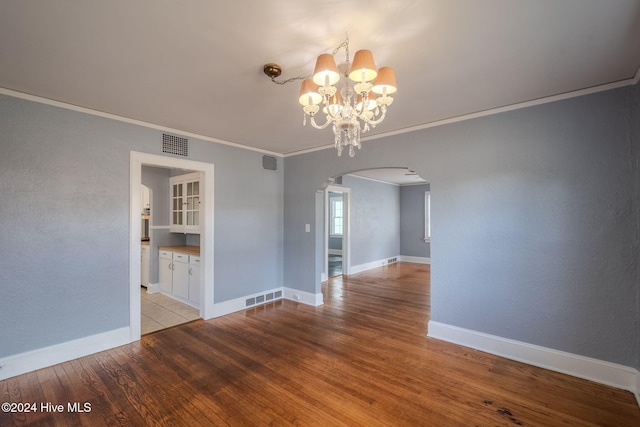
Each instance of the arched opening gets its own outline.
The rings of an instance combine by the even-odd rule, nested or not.
[[[324,261],[322,281],[336,275],[336,271],[347,275],[392,262],[400,261],[399,257],[413,262],[430,263],[430,183],[414,171],[406,167],[387,167],[353,171],[328,179],[321,188],[325,193],[323,227],[324,233]],[[341,258],[342,265],[329,271],[329,261]]]
[[[430,307],[430,264],[431,260],[429,215],[430,183],[414,171],[406,167],[389,167],[352,171],[328,179],[320,189],[324,191],[323,228],[323,262],[321,278],[322,292],[325,298],[344,294],[349,281],[360,280],[359,285],[365,293],[368,289],[362,280],[393,280],[394,274],[401,276],[416,275],[415,281],[423,286],[416,290]],[[406,286],[398,282],[389,285]]]

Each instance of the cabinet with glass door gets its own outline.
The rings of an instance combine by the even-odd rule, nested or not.
[[[191,173],[170,178],[170,191],[171,195],[170,206],[170,232],[200,234],[200,208],[202,201],[202,173]]]

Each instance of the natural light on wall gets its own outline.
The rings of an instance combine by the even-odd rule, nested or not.
[[[341,236],[343,233],[343,202],[342,198],[331,198],[331,213],[330,217],[331,221],[330,228],[332,236]]]

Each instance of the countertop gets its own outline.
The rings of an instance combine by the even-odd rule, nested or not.
[[[161,250],[165,250],[175,252],[179,252],[189,254],[189,255],[200,256],[200,246],[182,245],[177,245],[175,246],[159,246],[158,249]]]

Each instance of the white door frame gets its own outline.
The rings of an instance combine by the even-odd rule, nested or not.
[[[132,151],[130,155],[130,243],[129,278],[130,296],[129,300],[130,308],[130,342],[139,340],[141,335],[141,304],[140,289],[141,223],[140,219],[141,205],[140,191],[143,165],[197,171],[203,174],[201,192],[204,196],[201,205],[202,217],[200,240],[200,253],[203,272],[200,285],[200,316],[204,319],[213,318],[214,295],[214,164]]]
[[[343,275],[350,275],[350,258],[351,258],[350,243],[350,188],[338,186],[330,185],[325,190],[324,205],[325,203],[324,246],[324,269],[322,281],[328,280],[328,257],[329,235],[330,204],[329,201],[329,192],[342,193],[343,199],[343,213],[344,217],[343,221],[342,262]]]

